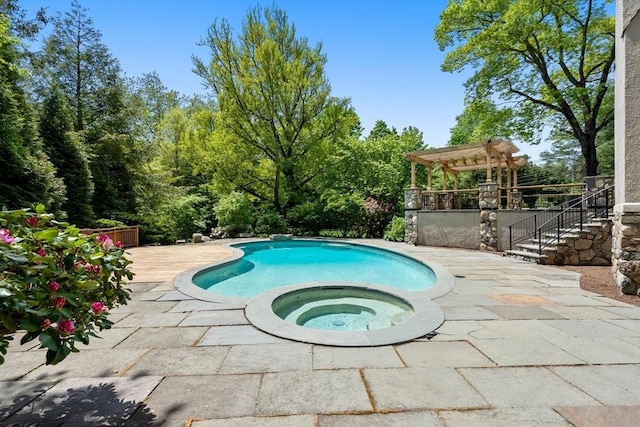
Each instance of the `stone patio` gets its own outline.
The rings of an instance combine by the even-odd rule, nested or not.
[[[630,426],[640,420],[640,308],[580,290],[578,274],[486,253],[454,249],[411,246],[381,241],[366,242],[446,266],[457,279],[452,292],[435,300],[445,313],[445,321],[432,339],[420,338],[408,343],[372,348],[339,348],[293,342],[265,334],[247,323],[242,309],[192,299],[174,290],[172,279],[182,271],[231,256],[219,242],[166,247],[142,247],[129,250],[135,276],[131,303],[113,312],[114,327],[57,366],[44,366],[44,352],[34,344],[11,347],[4,365],[0,365],[0,425],[100,425],[221,427],[274,426],[368,426]]]

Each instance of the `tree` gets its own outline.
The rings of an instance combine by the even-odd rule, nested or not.
[[[212,59],[207,63],[194,56],[195,71],[213,91],[219,107],[216,132],[205,144],[202,151],[209,152],[204,161],[210,163],[218,179],[226,179],[232,188],[249,193],[258,199],[270,203],[278,213],[284,214],[291,207],[303,200],[309,185],[327,166],[325,159],[332,142],[351,131],[355,122],[355,114],[351,113],[348,99],[337,99],[330,96],[330,86],[324,72],[326,57],[321,50],[321,43],[310,48],[307,39],[296,37],[295,27],[288,22],[286,13],[278,8],[272,9],[257,7],[246,16],[241,33],[236,40],[227,20],[213,23],[203,44],[209,47]]]
[[[510,139],[512,131],[509,127],[512,110],[508,108],[498,108],[493,101],[485,99],[475,99],[465,105],[465,109],[460,115],[456,116],[456,123],[451,130],[451,135],[447,145],[452,146],[475,143],[492,138],[501,138]]]
[[[584,163],[584,176],[597,174],[596,140],[598,133],[613,120],[612,72],[614,60],[614,19],[606,14],[604,6],[610,0],[499,0],[488,2],[469,0],[457,0],[449,2],[435,31],[435,37],[441,49],[453,48],[446,56],[442,66],[443,71],[452,72],[471,66],[476,72],[466,83],[467,94],[470,99],[485,99],[497,96],[511,103],[518,132],[527,141],[534,142],[545,125],[551,125],[572,136],[580,145]]]
[[[93,188],[88,158],[80,135],[72,130],[71,118],[64,98],[59,91],[55,90],[52,94],[44,100],[39,121],[39,131],[45,151],[57,170],[57,174],[63,181],[65,186],[68,190],[66,199],[62,204],[61,209],[66,213],[68,222],[82,226],[89,226],[93,220],[93,212],[91,204]]]
[[[59,206],[65,195],[63,182],[55,176],[55,169],[47,157],[42,151],[42,147],[37,138],[37,126],[34,112],[22,87],[26,73],[17,65],[20,59],[17,47],[19,41],[10,34],[10,21],[4,14],[0,14],[0,205],[11,208],[24,207],[41,202],[54,207]]]
[[[109,54],[108,49],[101,41],[101,33],[92,27],[93,21],[88,15],[88,10],[82,7],[78,0],[73,0],[70,11],[53,18],[54,30],[44,43],[44,50],[37,58],[34,64],[37,74],[43,81],[39,82],[40,90],[49,93],[49,88],[55,86],[61,90],[70,106],[75,131],[81,131],[92,125],[105,114],[105,101],[112,93],[112,85],[118,83],[120,70],[118,61]]]

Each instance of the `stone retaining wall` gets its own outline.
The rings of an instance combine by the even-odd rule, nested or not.
[[[548,256],[544,263],[556,265],[583,265],[602,266],[611,265],[612,253],[612,238],[611,233],[612,225],[612,221],[603,219],[584,227],[584,231],[577,231],[573,234],[562,236],[565,244],[557,246],[557,253],[550,252],[546,254]]]
[[[640,295],[640,212],[622,212],[614,211],[613,228],[613,266],[612,268],[615,280],[623,293],[632,295],[636,294]]]

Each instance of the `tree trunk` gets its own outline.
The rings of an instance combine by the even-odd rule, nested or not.
[[[598,172],[598,162],[596,152],[596,142],[595,144],[596,134],[583,134],[580,142],[582,150],[583,160],[583,177],[592,176],[597,176]]]

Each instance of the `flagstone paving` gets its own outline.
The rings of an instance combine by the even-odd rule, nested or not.
[[[475,251],[410,246],[399,243],[369,240],[365,243],[404,252],[424,261],[439,263],[457,277],[453,291],[435,300],[446,315],[435,336],[395,345],[369,348],[343,348],[297,343],[269,335],[248,324],[241,306],[200,301],[176,291],[172,279],[182,271],[228,258],[232,252],[218,242],[166,247],[146,247],[129,249],[136,275],[131,283],[132,301],[110,314],[115,326],[56,366],[46,366],[37,342],[19,345],[19,334],[0,368],[0,425],[98,425],[228,427],[444,426],[448,427],[555,426],[630,426],[640,418],[640,308],[581,290],[577,273]]]

